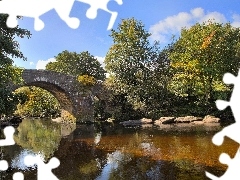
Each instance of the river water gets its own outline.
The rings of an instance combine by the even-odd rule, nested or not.
[[[156,180],[160,179],[167,180],[197,180],[208,179],[205,175],[205,170],[217,176],[221,176],[225,171],[227,167],[218,161],[219,156],[223,151],[234,157],[239,145],[233,141],[226,138],[223,145],[218,147],[213,144],[211,140],[214,134],[221,130],[222,126],[210,125],[205,125],[191,126],[187,125],[175,126],[162,126],[148,125],[140,127],[126,127],[116,124],[74,125],[58,124],[47,119],[43,120],[37,119],[24,119],[22,123],[17,127],[14,136],[16,144],[11,146],[1,147],[1,159],[7,160],[10,168],[6,171],[0,171],[0,179],[12,179],[14,172],[23,172],[25,180],[32,180],[37,179],[37,166],[27,167],[24,163],[24,157],[27,155],[33,155],[40,154],[43,159],[46,163],[53,157],[57,157],[60,161],[60,166],[52,170],[55,176],[61,180],[85,180],[89,179],[94,180],[143,179]],[[4,138],[2,130],[0,138]]]

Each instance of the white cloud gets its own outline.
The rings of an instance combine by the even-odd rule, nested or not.
[[[191,10],[191,14],[196,18],[200,18],[204,16],[204,10],[201,8],[196,8]]]
[[[232,26],[235,27],[240,27],[240,15],[236,14],[235,13],[232,17],[233,19]]]
[[[204,15],[199,21],[200,22],[205,22],[209,20],[210,19],[215,21],[216,22],[221,23],[225,23],[227,22],[226,17],[222,14],[218,12],[211,12],[209,13]]]
[[[32,66],[34,65],[34,62],[31,62],[29,63],[31,67]]]
[[[151,26],[149,31],[152,33],[151,39],[152,38],[153,40],[157,40],[163,43],[165,43],[170,40],[171,35],[175,35],[180,32],[182,28],[186,27],[187,28],[196,23],[197,22],[201,23],[204,22],[208,21],[210,19],[215,21],[216,22],[221,23],[225,23],[227,22],[226,17],[222,14],[218,12],[209,12],[205,13],[203,8],[198,8],[193,9],[189,12],[181,12],[176,15],[170,16],[166,18]],[[240,22],[240,21],[236,21],[236,24]]]
[[[56,59],[54,58],[50,58],[47,60],[38,60],[37,64],[36,65],[36,69],[46,69],[46,65],[50,62],[56,62]]]
[[[96,58],[100,63],[102,67],[105,67],[104,61],[105,59],[105,57],[96,56],[93,58]]]

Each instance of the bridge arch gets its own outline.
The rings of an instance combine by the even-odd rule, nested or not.
[[[54,84],[48,82],[42,81],[35,81],[37,82],[26,83],[23,85],[28,86],[32,86],[39,87],[46,90],[52,94],[58,101],[60,105],[61,108],[68,111],[68,112],[73,113],[73,104],[70,97],[69,96],[62,88]]]
[[[39,87],[48,91],[58,100],[61,108],[62,109],[67,111],[76,117],[77,121],[93,121],[94,110],[93,106],[93,102],[90,94],[82,91],[83,87],[80,82],[77,81],[75,77],[65,74],[47,70],[25,69],[22,74],[22,79],[23,77],[24,83],[20,86],[16,86],[12,89],[16,89],[22,86],[34,86]]]

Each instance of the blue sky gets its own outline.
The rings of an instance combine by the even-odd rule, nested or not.
[[[75,0],[70,16],[72,17],[76,17],[80,19],[80,26],[76,29],[72,29],[63,21],[59,18],[57,13],[53,9],[39,17],[44,21],[45,25],[44,29],[40,31],[34,31],[34,19],[25,17],[21,20],[19,22],[20,27],[25,28],[31,31],[32,35],[30,39],[25,38],[21,39],[17,39],[20,44],[20,49],[29,60],[24,62],[22,59],[15,59],[15,65],[29,69],[44,69],[46,63],[50,61],[54,61],[54,56],[65,50],[78,52],[87,51],[98,58],[101,63],[102,63],[107,52],[112,44],[112,40],[109,36],[111,32],[106,30],[110,19],[110,13],[100,10],[99,10],[96,19],[88,19],[86,15],[89,5],[76,1]],[[160,40],[161,45],[163,46],[170,41],[172,34],[178,35],[182,27],[189,27],[197,22],[201,22],[214,18],[215,21],[224,23],[228,22],[232,23],[233,26],[240,27],[240,0],[123,0],[123,4],[120,6],[113,0],[108,3],[108,10],[119,12],[117,18],[112,29],[116,29],[118,24],[124,19],[133,17],[142,21],[145,26],[145,29],[152,33],[151,40]]]

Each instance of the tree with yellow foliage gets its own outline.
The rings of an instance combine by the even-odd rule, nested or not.
[[[79,75],[77,78],[77,80],[83,84],[85,86],[89,86],[90,87],[96,84],[96,80],[93,76],[85,75]]]
[[[198,100],[207,104],[215,99],[214,94],[220,91],[226,91],[227,87],[222,84],[222,76],[227,72],[236,73],[238,70],[240,59],[238,55],[240,38],[240,29],[232,27],[230,23],[223,24],[214,22],[210,20],[201,24],[197,23],[193,26],[189,28],[183,28],[179,39],[174,43],[173,48],[170,54],[170,65],[173,76],[169,89],[173,91],[176,94],[185,97],[197,97]]]

